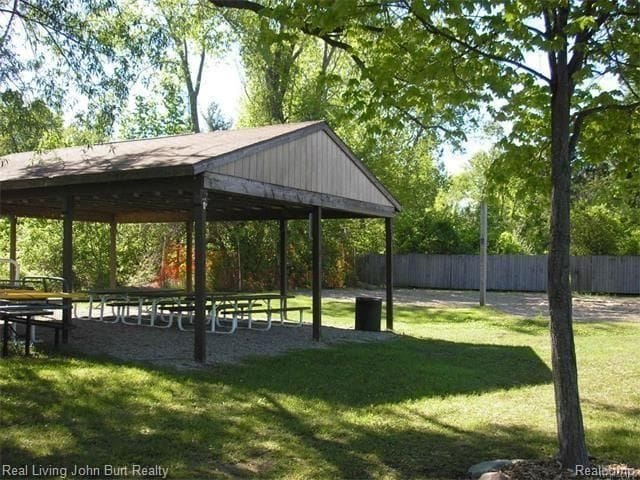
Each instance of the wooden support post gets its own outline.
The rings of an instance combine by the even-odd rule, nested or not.
[[[114,217],[110,223],[110,237],[109,260],[109,286],[112,290],[116,287],[117,283],[116,273],[117,267],[117,257],[116,253],[117,241],[117,223]]]
[[[485,201],[482,201],[480,207],[480,282],[479,280],[480,288],[479,302],[480,306],[484,306],[486,302],[487,274],[487,205]]]
[[[185,225],[186,231],[186,265],[185,272],[186,270],[185,288],[187,292],[193,292],[193,221],[187,221]]]
[[[288,296],[288,277],[287,273],[288,265],[288,260],[287,251],[288,243],[287,220],[281,219],[279,222],[279,280],[280,294],[284,297]],[[287,299],[283,298],[281,307],[286,308],[287,304]]]
[[[67,196],[64,201],[63,212],[63,237],[62,254],[63,258],[62,267],[62,276],[64,280],[63,290],[67,292],[72,292],[74,283],[73,272],[73,227],[74,205],[74,200],[72,196]],[[72,303],[70,299],[65,299],[63,302],[64,307],[62,316],[64,326],[62,339],[63,343],[68,343],[68,333],[71,326]]]
[[[194,195],[193,216],[195,223],[195,298],[194,325],[194,360],[200,363],[204,363],[207,357],[206,346],[206,232],[206,223],[207,191],[202,188],[196,188]]]
[[[17,217],[14,215],[10,215],[9,219],[10,223],[10,240],[9,257],[13,260],[17,260]],[[15,265],[12,262],[10,265],[10,275],[9,277],[11,281],[17,280],[17,273]]]
[[[393,330],[393,218],[385,218],[385,227],[386,247],[385,251],[386,255],[386,326],[387,330]]]
[[[322,242],[321,219],[322,214],[320,206],[314,206],[313,209],[311,219],[312,243],[312,303],[313,319],[312,338],[317,341],[320,340],[321,316],[322,274]]]

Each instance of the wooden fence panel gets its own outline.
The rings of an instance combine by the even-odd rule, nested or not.
[[[451,259],[451,288],[456,289],[479,289],[480,264],[478,255],[457,255],[448,257]]]
[[[412,253],[395,256],[394,284],[399,287],[406,287],[473,290],[479,288],[479,255],[431,255]],[[571,272],[572,290],[582,292],[601,293],[640,294],[640,257],[634,256],[616,257],[612,256],[584,256],[571,258]],[[487,271],[488,279],[487,288],[491,290],[524,291],[547,291],[547,257],[543,255],[490,255],[488,259]],[[369,254],[359,258],[357,262],[357,271],[359,280],[367,283],[380,285],[384,283],[384,273],[385,263],[383,255]]]
[[[356,258],[356,273],[359,280],[368,283],[376,285],[380,285],[384,283],[384,258],[382,255],[374,254],[367,254]],[[399,274],[399,264],[397,256],[395,256],[394,261],[395,270],[394,273],[394,285],[403,285],[402,279]]]
[[[615,280],[613,270],[615,268],[611,263],[611,257],[607,256],[592,256],[592,286],[591,291],[602,293],[612,293],[612,287]]]
[[[433,288],[449,289],[454,288],[451,282],[452,257],[447,255],[434,255],[432,256],[428,256],[427,261],[425,266],[428,268],[430,273],[429,277],[429,284],[433,285]]]
[[[573,291],[582,292],[592,292],[592,257],[590,256],[571,257],[571,282]]]

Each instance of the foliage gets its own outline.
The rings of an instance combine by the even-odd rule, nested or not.
[[[207,57],[219,53],[226,40],[219,16],[210,10],[206,2],[199,0],[185,2],[173,0],[156,0],[151,11],[156,14],[147,20],[152,25],[150,41],[155,41],[154,36],[164,37],[163,44],[166,50],[151,64],[161,71],[167,69],[173,71],[181,80],[182,85],[181,89],[185,94],[189,111],[190,131],[195,132],[200,132],[200,115],[198,105],[198,98],[201,88],[203,71]],[[195,54],[196,59],[195,66],[192,58]]]
[[[614,255],[623,253],[624,227],[621,219],[616,213],[611,211],[604,205],[582,205],[578,204],[574,210],[572,226],[572,249],[574,255]]]
[[[128,88],[136,75],[137,65],[134,59],[139,58],[142,52],[138,36],[141,25],[135,19],[135,5],[114,0],[98,0],[90,2],[78,2],[70,0],[18,0],[14,2],[5,2],[7,8],[0,9],[0,16],[3,29],[0,39],[0,83],[22,93],[25,98],[45,98],[48,106],[75,108],[70,91],[85,94],[93,125],[102,135],[109,134],[116,115],[128,94]]]
[[[151,96],[136,95],[134,100],[135,104],[133,111],[121,120],[120,134],[123,138],[130,139],[151,138],[165,135],[182,134],[190,131],[190,122],[186,106],[184,95],[180,90],[179,82],[175,75],[164,75],[155,94]]]
[[[236,34],[240,41],[242,58],[248,87],[248,97],[243,107],[246,111],[246,117],[240,120],[240,125],[263,125],[276,123],[280,124],[292,121],[292,115],[286,110],[290,103],[290,97],[295,90],[299,72],[298,58],[306,47],[303,37],[280,24],[274,24],[268,20],[258,17],[241,15],[231,20]]]
[[[118,226],[117,249],[117,279],[119,285],[147,285],[157,280],[162,263],[161,248],[163,241],[172,242],[182,242],[184,232],[171,226],[160,224],[130,224]],[[35,275],[60,276],[62,271],[62,226],[60,221],[24,218],[19,220],[17,233],[18,239],[17,259],[20,265],[22,275]],[[104,288],[109,286],[109,261],[108,257],[109,245],[109,225],[81,222],[74,222],[74,263],[75,285],[77,289]],[[0,240],[8,246],[8,222],[2,221],[0,225]],[[184,276],[176,280],[183,286]]]
[[[524,244],[522,240],[518,238],[511,232],[507,231],[503,231],[499,235],[494,248],[495,252],[499,254],[524,254],[528,253]]]
[[[474,224],[473,247],[464,253],[470,253],[476,250],[479,237],[479,205],[482,200],[486,201],[488,208],[488,253],[505,254],[514,253],[545,254],[548,248],[548,236],[549,200],[544,190],[526,188],[521,180],[515,177],[505,178],[499,175],[502,155],[498,149],[488,152],[480,152],[471,158],[468,166],[461,172],[453,176],[445,189],[440,192],[436,206],[456,215],[464,214],[469,217],[467,223]],[[454,221],[454,230],[459,221]]]
[[[34,150],[43,150],[50,146],[51,138],[55,138],[61,134],[63,127],[62,118],[51,111],[42,100],[36,100],[30,103],[25,103],[22,94],[16,91],[8,90],[0,93],[0,155],[16,152]]]
[[[216,101],[212,101],[209,105],[204,115],[204,118],[209,131],[213,131],[226,130],[230,129],[232,125],[232,121],[226,118],[221,111],[219,106]]]

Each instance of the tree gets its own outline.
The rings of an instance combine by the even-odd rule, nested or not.
[[[361,69],[363,82],[369,91],[362,94],[374,104],[391,104],[402,114],[430,130],[440,130],[445,136],[459,131],[482,105],[512,123],[522,142],[510,144],[514,148],[529,144],[534,135],[543,140],[540,157],[551,180],[551,203],[549,257],[549,296],[553,372],[560,460],[566,468],[589,463],[578,391],[576,359],[572,327],[571,294],[569,274],[571,166],[584,126],[607,110],[637,114],[640,98],[633,88],[639,77],[640,26],[638,2],[632,1],[513,1],[485,2],[475,1],[433,2],[315,2],[299,0],[291,7],[269,7],[252,1],[210,0],[214,5],[252,10],[263,17],[278,20],[345,50]],[[608,92],[594,87],[594,82],[603,75],[613,76],[620,86]],[[546,59],[547,66],[538,68],[530,61],[533,54]]]
[[[205,113],[204,118],[207,125],[210,131],[227,130],[231,128],[232,122],[225,117],[221,111],[219,106],[216,101],[212,101],[209,105]]]
[[[180,79],[174,75],[165,73],[160,76],[159,95],[143,97],[142,95],[136,95],[134,99],[134,106],[133,111],[122,119],[120,127],[120,135],[127,139],[149,138],[158,136],[182,134],[191,131],[190,119],[181,89]]]
[[[17,0],[0,4],[0,83],[15,91],[19,91],[27,101],[37,98],[46,98],[47,105],[60,111],[64,107],[77,107],[72,102],[75,96],[67,94],[72,90],[85,95],[93,126],[100,129],[102,135],[109,134],[116,115],[128,94],[128,88],[137,74],[138,66],[134,60],[141,56],[140,43],[137,36],[139,25],[135,20],[133,4],[120,3],[116,0],[97,0],[90,2],[78,2],[71,0]]]
[[[46,148],[48,143],[48,138],[59,136],[62,131],[62,118],[51,111],[47,105],[40,99],[27,104],[19,92],[8,90],[0,94],[0,155],[30,150],[36,150]]]
[[[282,124],[288,122],[294,115],[286,109],[291,106],[290,100],[299,76],[298,60],[309,40],[296,31],[288,28],[281,23],[270,21],[264,18],[241,15],[227,18],[240,44],[240,52],[247,81],[247,98],[243,107],[244,118],[239,123],[246,125]]]
[[[512,175],[506,176],[501,168],[506,157],[504,152],[493,148],[490,152],[480,152],[472,156],[467,167],[461,172],[453,175],[446,189],[439,197],[439,201],[451,210],[455,210],[457,206],[473,207],[473,216],[477,219],[479,203],[483,200],[487,202],[489,219],[488,232],[488,248],[491,253],[504,254],[546,254],[548,243],[548,231],[549,201],[545,194],[547,188],[540,188],[539,182],[532,185],[527,176],[519,176],[517,169]]]
[[[150,23],[158,28],[150,30],[151,34],[149,41],[156,42],[155,35],[159,34],[165,37],[164,44],[166,49],[156,60],[156,66],[163,67],[170,65],[176,66],[187,94],[191,132],[201,132],[198,104],[198,98],[202,82],[202,77],[207,56],[217,51],[224,43],[224,34],[219,16],[214,14],[206,3],[198,0],[186,2],[171,0],[155,0],[155,6],[159,14],[157,18],[151,18]],[[191,64],[194,51],[196,59],[195,66]]]

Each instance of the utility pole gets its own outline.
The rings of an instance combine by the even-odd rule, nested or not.
[[[483,200],[480,205],[480,296],[479,300],[480,306],[484,306],[486,302],[487,272],[487,203]]]

